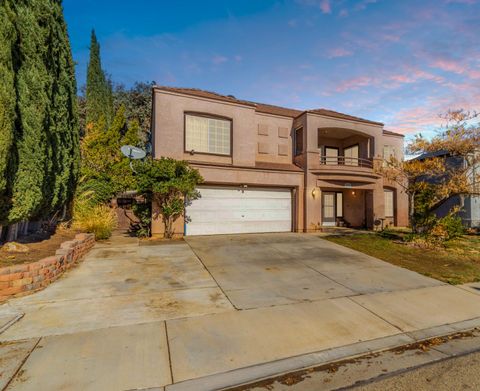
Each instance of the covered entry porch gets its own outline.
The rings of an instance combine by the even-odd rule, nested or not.
[[[341,227],[364,228],[371,228],[373,224],[373,190],[337,188],[320,188],[321,195],[320,199],[321,205],[321,227],[330,227],[334,226]]]
[[[356,181],[349,181],[337,179],[333,180],[317,178],[316,184],[318,189],[317,206],[317,211],[321,227],[330,227],[335,226],[340,227],[363,228],[373,229],[374,225],[375,214],[374,209],[375,192],[377,184],[374,180]]]

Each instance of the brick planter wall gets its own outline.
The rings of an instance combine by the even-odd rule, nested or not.
[[[0,268],[0,303],[10,298],[27,295],[44,288],[57,279],[63,272],[76,264],[91,248],[95,242],[94,234],[81,233],[76,235],[74,240],[63,242],[54,256],[47,257],[35,262],[27,264],[16,265]]]

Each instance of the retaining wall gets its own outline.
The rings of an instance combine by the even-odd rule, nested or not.
[[[0,303],[10,298],[22,296],[30,294],[44,288],[57,279],[66,270],[77,264],[95,243],[95,238],[94,234],[81,233],[76,235],[74,240],[63,242],[54,255],[32,263],[28,263],[0,268]]]

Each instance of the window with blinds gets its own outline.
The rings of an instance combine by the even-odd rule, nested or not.
[[[192,151],[202,153],[207,153],[225,155],[230,155],[231,151],[231,122],[232,121],[188,114],[185,117],[185,149],[188,151]]]
[[[385,217],[394,217],[394,190],[384,189],[384,199]]]

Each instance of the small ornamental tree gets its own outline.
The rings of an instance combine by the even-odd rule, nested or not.
[[[139,162],[135,165],[137,189],[139,193],[145,197],[146,201],[155,203],[158,208],[154,217],[161,216],[164,226],[164,234],[165,238],[172,238],[174,233],[173,224],[181,215],[187,218],[184,214],[186,204],[200,197],[200,193],[196,189],[197,185],[204,181],[197,169],[191,168],[187,162],[169,158],[153,159],[149,158],[144,162]]]
[[[445,118],[447,122],[445,129],[432,138],[427,139],[419,135],[407,146],[407,153],[420,155],[418,159],[400,161],[392,157],[376,170],[386,178],[400,185],[408,196],[410,203],[410,222],[414,233],[429,231],[433,229],[432,219],[433,213],[437,207],[452,196],[460,195],[479,194],[479,179],[475,169],[480,163],[480,126],[471,124],[478,115],[459,110],[449,112]],[[454,164],[447,162],[447,155],[451,160],[466,161],[467,164]],[[458,210],[458,206],[450,211],[453,216]]]

